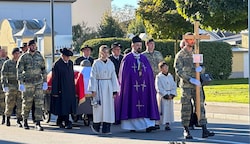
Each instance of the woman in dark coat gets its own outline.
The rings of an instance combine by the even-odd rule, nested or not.
[[[72,124],[70,120],[69,119],[69,114],[77,113],[76,112],[76,106],[77,108],[76,99],[75,89],[74,76],[73,63],[70,59],[70,58],[73,54],[71,51],[66,48],[60,50],[61,54],[61,58],[56,61],[52,69],[52,80],[51,105],[50,109],[52,114],[57,115],[58,115],[57,124],[60,128],[72,129]]]

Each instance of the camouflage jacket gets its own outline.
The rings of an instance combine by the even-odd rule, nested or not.
[[[195,64],[193,62],[193,52],[189,52],[185,49],[182,49],[176,54],[174,64],[175,71],[177,75],[180,79],[180,83],[179,86],[183,88],[195,88],[195,85],[191,84],[189,81],[190,78],[195,78]]]
[[[2,69],[2,67],[5,61],[9,59],[7,58],[8,59],[4,58],[0,58],[0,69]],[[1,74],[0,76],[1,78]]]
[[[159,72],[158,66],[159,62],[163,61],[163,57],[161,53],[159,51],[155,51],[154,49],[153,53],[151,53],[148,51],[144,51],[142,54],[147,57],[148,60],[152,68],[154,74],[154,78]]]
[[[41,82],[46,82],[46,75],[47,75],[45,67],[45,61],[40,52],[37,51],[32,55],[29,51],[20,56],[19,60],[18,58],[17,67],[17,78],[20,83],[20,84],[27,83],[32,84],[30,83],[36,84],[43,83]]]
[[[13,60],[9,60],[5,61],[2,67],[1,74],[1,79],[2,87],[18,88],[17,73],[17,71],[16,66],[17,62]]]

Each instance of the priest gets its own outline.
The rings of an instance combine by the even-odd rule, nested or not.
[[[131,46],[133,50],[123,58],[119,72],[119,80],[121,87],[120,95],[116,97],[115,101],[116,111],[116,123],[121,123],[122,130],[123,129],[129,130],[134,133],[137,130],[141,130],[146,129],[146,132],[150,132],[155,129],[155,121],[159,119],[159,115],[156,98],[156,93],[154,85],[154,77],[152,69],[147,59],[144,55],[140,54],[142,50],[142,43],[141,39],[137,36],[133,37]]]

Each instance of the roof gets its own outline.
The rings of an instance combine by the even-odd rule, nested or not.
[[[41,29],[34,34],[36,35],[50,35],[51,33],[51,29],[47,24],[46,19],[44,19],[44,24],[42,28],[43,29]]]
[[[10,22],[9,23],[12,28],[12,30],[13,34],[14,34],[20,31],[24,28],[24,21],[26,22],[26,26],[28,30],[32,31],[34,33],[41,29],[43,26],[43,22],[40,20],[35,19],[31,20],[20,20],[6,19]]]
[[[49,2],[52,0],[10,0],[12,1],[8,0],[0,0],[0,2],[3,1],[14,2],[18,2],[16,1],[21,2]],[[54,2],[64,2],[73,3],[77,0],[54,0]]]

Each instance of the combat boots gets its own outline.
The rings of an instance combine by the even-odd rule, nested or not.
[[[17,118],[17,125],[18,127],[22,127],[21,121],[22,119],[21,118]]]
[[[202,138],[206,138],[210,136],[214,136],[216,134],[214,132],[210,132],[207,128],[206,125],[202,125]]]
[[[23,128],[27,130],[29,129],[28,123],[27,119],[24,119]]]
[[[43,127],[40,125],[40,121],[36,121],[36,126],[35,127],[37,131],[43,131]]]
[[[10,117],[9,116],[7,117],[6,126],[10,126]]]
[[[5,122],[5,115],[2,115],[2,124],[1,122],[2,126]]]
[[[193,137],[191,135],[189,130],[187,126],[184,126],[184,133],[183,134],[185,139],[193,139]]]

